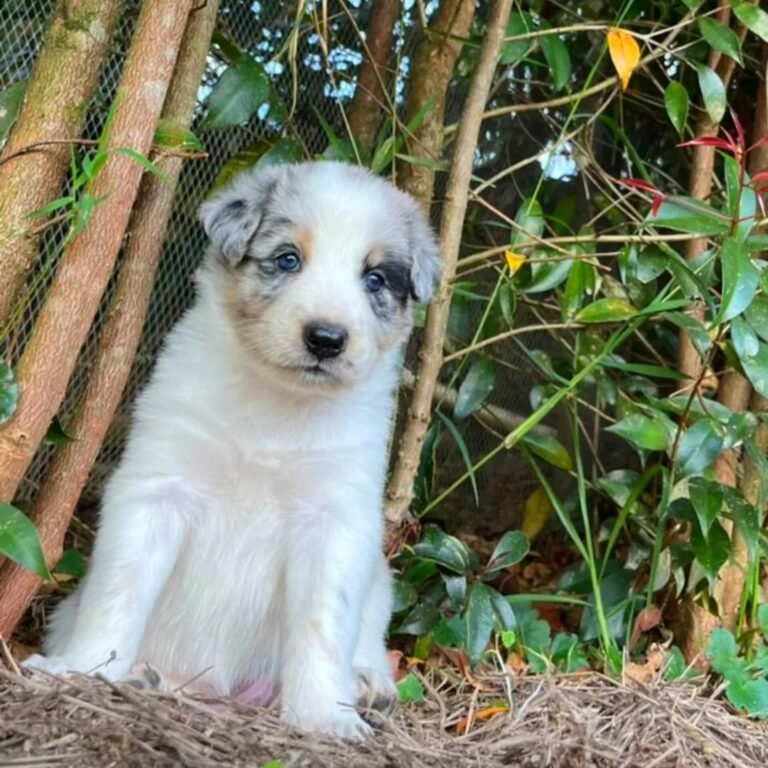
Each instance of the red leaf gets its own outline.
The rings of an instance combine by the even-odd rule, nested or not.
[[[677,144],[678,148],[694,147],[701,146],[711,146],[722,149],[731,153],[735,152],[735,147],[725,140],[715,137],[702,137],[697,139],[691,140]]]
[[[761,181],[768,179],[768,171],[762,171],[752,176],[752,182]]]
[[[742,124],[732,106],[730,109],[731,115],[738,138],[738,142],[739,146],[743,149],[746,145],[746,139]]]
[[[621,179],[617,178],[615,180],[618,184],[651,192],[655,194],[660,194],[660,190],[654,185],[641,179],[631,178]]]
[[[661,194],[657,194],[654,198],[652,202],[651,211],[652,216],[655,217],[657,216],[662,205],[665,199],[665,195]]]

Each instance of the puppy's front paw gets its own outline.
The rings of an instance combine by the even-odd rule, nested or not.
[[[356,668],[355,672],[357,680],[357,700],[356,705],[359,710],[366,711],[374,711],[385,716],[391,714],[395,707],[398,699],[396,687],[391,672],[384,673],[372,668]]]
[[[287,725],[306,731],[323,733],[349,740],[361,740],[373,735],[373,730],[352,708],[348,708],[338,705],[331,711],[322,712],[317,710],[298,713],[284,706],[281,715],[281,720]]]

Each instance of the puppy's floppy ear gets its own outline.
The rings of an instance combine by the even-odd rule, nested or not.
[[[271,165],[263,168],[245,172],[238,175],[231,184],[208,200],[200,207],[200,217],[206,233],[217,252],[230,264],[235,266],[243,259],[264,217],[266,209],[280,182],[288,173],[286,166]]]
[[[413,199],[409,199],[409,210],[407,216],[409,235],[409,245],[412,264],[411,271],[411,295],[417,302],[427,302],[432,295],[440,277],[442,268],[439,247],[433,231],[420,207]]]

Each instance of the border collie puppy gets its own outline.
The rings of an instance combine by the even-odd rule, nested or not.
[[[391,701],[396,693],[384,642],[391,609],[390,575],[382,551],[382,500],[390,425],[403,345],[410,333],[412,304],[429,299],[440,273],[436,241],[416,201],[363,169],[338,163],[319,162],[265,167],[239,175],[230,186],[202,206],[201,218],[211,244],[197,278],[198,300],[169,335],[150,382],[136,404],[134,422],[122,461],[108,484],[90,570],[79,589],[56,610],[43,655],[30,658],[25,665],[57,673],[96,671],[118,681],[142,663],[188,690],[264,703],[279,694],[282,719],[288,724],[354,738],[370,730],[355,710],[356,701]]]

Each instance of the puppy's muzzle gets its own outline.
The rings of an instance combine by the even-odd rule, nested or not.
[[[348,339],[348,331],[341,326],[313,323],[305,326],[304,331],[304,341],[306,349],[319,360],[336,357],[344,350]]]

